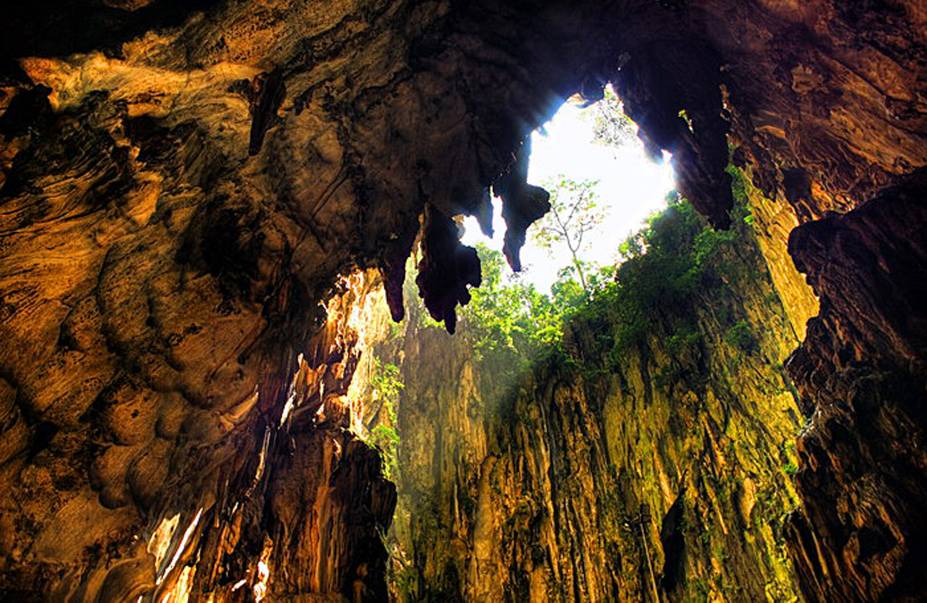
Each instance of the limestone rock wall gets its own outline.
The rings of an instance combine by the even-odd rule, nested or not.
[[[339,285],[335,299],[324,308],[325,322],[289,366],[290,376],[258,387],[244,401],[224,412],[189,409],[178,396],[158,407],[155,396],[145,395],[137,377],[126,376],[71,429],[49,428],[41,449],[29,438],[28,421],[17,407],[15,391],[6,385],[3,409],[11,438],[5,441],[4,479],[21,484],[3,500],[2,531],[5,557],[0,588],[4,596],[19,600],[134,600],[143,595],[155,600],[224,601],[298,598],[310,594],[336,599],[359,595],[363,601],[386,598],[385,552],[381,536],[388,528],[395,503],[395,488],[383,478],[379,454],[350,434],[351,406],[345,396],[360,354],[351,313],[380,281],[362,273]],[[89,430],[95,436],[91,442],[80,442]],[[17,453],[17,446],[26,446],[27,454]]]
[[[396,415],[400,439],[397,512],[394,525],[393,588],[400,600],[532,601],[753,600],[783,601],[798,597],[798,584],[785,542],[785,516],[800,505],[792,480],[797,464],[794,440],[802,425],[796,395],[781,365],[798,341],[747,225],[739,226],[744,236],[713,260],[719,281],[707,281],[700,295],[683,306],[667,306],[657,326],[640,346],[624,350],[617,367],[609,368],[596,341],[611,324],[579,321],[568,327],[570,358],[543,362],[513,382],[499,382],[504,374],[493,357],[475,360],[466,318],[455,339],[412,318],[403,335],[373,346],[369,352],[399,364],[404,384]],[[734,342],[729,334],[734,324],[747,325],[751,337]],[[695,317],[695,333],[686,331],[691,312]]]
[[[807,338],[789,361],[788,369],[802,393],[811,423],[798,440],[801,461],[797,488],[806,502],[806,512],[792,518],[794,553],[810,600],[917,600],[924,595],[922,568],[927,530],[921,505],[927,489],[924,478],[925,398],[927,391],[925,376],[925,274],[927,263],[924,246],[927,236],[923,202],[927,188],[927,180],[922,170],[900,185],[888,189],[857,210],[799,227],[790,238],[790,251],[821,299],[821,314],[809,323]]]
[[[808,321],[819,313],[819,305],[812,288],[807,283],[803,275],[797,270],[791,257],[788,253],[788,238],[792,231],[798,224],[797,218],[785,198],[780,194],[771,199],[754,186],[749,175],[735,173],[738,180],[734,187],[743,186],[743,203],[750,208],[751,220],[757,243],[767,266],[771,280],[799,341],[804,339]]]
[[[483,70],[462,51],[437,61],[423,32],[449,12],[447,4],[283,2],[256,7],[250,2],[217,3],[162,30],[159,22],[123,38],[107,29],[106,46],[63,57],[27,57],[4,75],[2,130],[2,290],[3,472],[2,587],[19,597],[43,597],[59,587],[77,597],[119,600],[128,593],[153,593],[163,580],[141,544],[159,528],[161,516],[191,522],[202,508],[211,527],[222,533],[224,507],[249,495],[256,468],[279,454],[280,476],[306,473],[309,461],[287,461],[288,450],[330,463],[307,487],[323,487],[342,460],[308,416],[292,438],[276,436],[300,353],[307,359],[338,273],[407,253],[426,200],[453,214],[483,200],[480,189],[504,167],[517,140],[509,115],[547,105],[566,69],[515,86],[500,86],[509,65]],[[287,586],[295,593],[342,590],[342,570],[298,577],[295,565]],[[217,565],[231,545],[217,535],[197,580],[213,590]],[[338,552],[338,564],[355,558],[357,543],[335,531],[316,537]],[[299,548],[300,568],[322,564],[317,543]],[[98,586],[116,566],[126,593]],[[380,488],[370,468],[368,480],[359,474],[350,489]],[[253,567],[262,539],[253,533],[248,554]],[[378,502],[371,517],[385,526],[387,504]],[[329,365],[327,350],[313,359],[311,369]],[[273,521],[252,523],[273,540]],[[462,30],[460,42],[478,49],[474,35]],[[415,140],[418,152],[401,152],[402,142]],[[335,508],[330,516],[350,519],[350,509]],[[512,109],[508,97],[524,97],[527,105]],[[307,510],[311,497],[287,513]],[[506,138],[499,152],[488,141]]]
[[[505,199],[510,261],[514,266],[524,229],[546,206],[546,193],[527,184],[525,137],[574,92],[595,99],[606,81],[613,81],[651,152],[672,151],[681,189],[704,214],[723,226],[730,204],[727,142],[739,147],[734,160],[753,169],[754,182],[767,198],[787,201],[799,224],[847,210],[925,164],[925,9],[919,0],[778,2],[670,1],[391,2],[383,0],[226,0],[74,1],[61,8],[24,2],[5,9],[0,47],[0,394],[2,402],[2,589],[38,598],[59,587],[88,596],[112,572],[111,598],[152,590],[152,564],[132,565],[163,515],[193,520],[204,501],[223,499],[225,477],[240,497],[260,456],[266,426],[278,424],[298,359],[320,327],[320,306],[341,274],[372,266],[383,272],[393,317],[403,315],[400,292],[405,263],[427,205],[427,254],[422,263],[422,288],[433,314],[450,326],[479,274],[472,253],[458,244],[447,222],[457,212],[485,216],[490,187]],[[825,502],[811,529],[826,532],[835,515]],[[862,228],[896,237],[903,231],[869,221]],[[829,348],[812,344],[817,363],[829,364]],[[825,320],[821,340],[845,337]],[[807,272],[821,270],[819,253],[805,260]],[[810,409],[819,393],[812,384],[805,393]],[[856,452],[836,453],[847,467]],[[864,560],[845,562],[861,573]],[[827,435],[825,448],[840,449]]]

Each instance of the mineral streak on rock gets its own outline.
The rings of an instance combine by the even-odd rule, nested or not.
[[[689,2],[486,2],[165,0],[118,2],[76,0],[61,7],[22,2],[6,11],[0,45],[0,435],[0,588],[11,598],[117,599],[189,580],[232,593],[216,575],[242,575],[221,563],[202,569],[188,546],[160,584],[145,546],[163,518],[179,517],[175,545],[203,509],[187,540],[219,559],[227,543],[218,536],[237,521],[221,514],[247,493],[261,459],[280,459],[289,440],[275,436],[297,360],[320,330],[320,305],[339,276],[362,266],[381,268],[394,292],[401,262],[427,203],[447,219],[461,213],[486,215],[486,189],[512,172],[525,139],[569,96],[612,81],[653,153],[671,151],[683,191],[706,216],[723,225],[728,205],[725,140],[736,145],[757,186],[771,200],[785,199],[797,222],[822,219],[828,211],[849,212],[927,162],[926,10],[920,0],[882,2],[693,0]],[[884,323],[886,308],[916,308],[906,281],[922,282],[923,264],[902,263],[903,236],[919,236],[924,216],[913,210],[902,219],[871,210],[847,216],[853,235],[880,245],[872,254],[887,268],[875,290],[866,279],[879,274],[847,259],[840,282],[865,283],[852,307],[827,290],[801,366],[841,366],[830,389],[845,403],[866,383],[880,420],[833,424],[816,454],[830,458],[835,494],[854,471],[874,476],[888,457],[914,464],[868,490],[867,511],[850,514],[803,485],[808,519],[801,542],[816,542],[827,563],[808,563],[802,584],[860,597],[916,592],[925,579],[911,570],[918,553],[900,530],[920,528],[905,519],[889,530],[881,518],[908,518],[902,492],[925,475],[905,435],[923,429],[922,400],[922,352],[923,322]],[[375,575],[376,563],[310,583],[288,582],[255,533],[248,538],[249,587],[303,595]],[[452,266],[463,278],[428,278],[425,294],[453,325],[454,307],[477,277],[465,250],[441,244],[453,257],[430,257],[425,267]],[[378,483],[363,449],[309,427],[293,453],[312,456],[337,440],[350,469],[305,477]],[[829,408],[823,373],[798,378],[810,406]],[[896,381],[880,381],[886,357],[908,363]],[[537,190],[534,203],[504,211],[527,221],[542,204]],[[808,255],[802,267],[823,283],[821,253]],[[842,370],[847,358],[860,359],[861,373]],[[510,258],[517,258],[518,229],[512,228]],[[310,471],[296,456],[286,471]],[[892,451],[889,457],[865,453],[866,446]],[[401,317],[401,302],[391,293],[393,315]],[[272,493],[273,471],[259,481]],[[890,402],[898,390],[910,403]],[[243,523],[257,531],[274,523]]]

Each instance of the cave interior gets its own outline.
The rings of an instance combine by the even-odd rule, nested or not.
[[[927,4],[921,0],[514,0],[67,0],[4,7],[0,46],[0,598],[12,601],[749,601],[919,601],[927,594],[927,281]],[[571,97],[590,105],[616,96],[648,156],[671,159],[681,204],[653,223],[647,253],[617,269],[615,293],[557,327],[558,355],[532,364],[502,396],[488,367],[517,361],[472,347],[476,308],[497,308],[487,259],[459,239],[464,215],[492,233],[492,198],[501,199],[506,270],[521,270],[520,251],[556,198],[528,176],[532,135]],[[672,244],[692,257],[706,241],[721,241],[685,294],[661,302],[624,347],[631,288]]]

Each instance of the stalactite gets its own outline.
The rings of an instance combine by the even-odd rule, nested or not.
[[[144,545],[164,516],[189,520],[204,508],[197,534],[208,534],[214,565],[176,577],[176,584],[214,584],[234,531],[264,524],[245,522],[221,536],[219,499],[233,501],[249,490],[268,429],[278,430],[300,353],[315,372],[342,361],[307,357],[324,323],[320,309],[341,275],[372,267],[384,273],[394,318],[403,316],[397,285],[427,203],[436,216],[487,215],[487,189],[505,191],[512,264],[522,231],[544,209],[544,192],[523,181],[525,140],[567,97],[580,92],[593,99],[605,81],[614,83],[653,155],[671,152],[681,188],[705,216],[724,226],[729,205],[728,144],[761,193],[783,213],[775,224],[805,223],[792,252],[821,288],[822,312],[794,366],[836,366],[839,377],[870,384],[885,358],[904,359],[906,379],[923,379],[917,313],[903,326],[883,321],[888,308],[912,309],[923,266],[902,262],[906,237],[920,236],[924,217],[913,209],[903,219],[868,208],[878,196],[927,163],[925,80],[927,14],[918,0],[858,3],[824,0],[801,3],[712,1],[603,3],[590,1],[470,2],[213,2],[76,0],[61,8],[25,3],[5,9],[0,42],[0,453],[0,591],[13,598],[118,598],[158,588]],[[923,426],[918,412],[894,411],[898,380],[874,386],[878,432],[857,421],[829,423],[859,436],[860,448],[838,446],[837,436],[808,435],[800,477],[808,521],[795,523],[796,559],[809,559],[802,581],[808,593],[901,596],[923,587],[923,579],[909,569],[919,523],[901,522],[896,533],[878,522],[879,511],[856,514],[850,548],[836,538],[848,515],[817,499],[810,481],[822,455],[876,476],[882,457],[862,453],[881,439],[903,451]],[[424,294],[448,323],[480,276],[468,251],[452,243],[423,262]],[[309,423],[291,445],[301,454],[347,449],[354,478],[380,491],[376,525],[389,497],[364,449]],[[873,256],[894,269],[882,275],[850,258],[827,271],[818,235],[834,244],[880,232]],[[801,369],[798,376],[808,408],[833,409],[821,371]],[[284,569],[273,567],[280,548],[269,547],[268,575],[258,580],[271,594]],[[782,266],[782,235],[769,236],[770,264]],[[798,322],[807,312],[807,296],[796,293],[789,304]],[[264,550],[263,538],[247,533],[249,563]],[[905,484],[879,488],[874,500],[895,500]],[[847,583],[832,587],[821,572],[830,563]],[[790,268],[781,269],[777,286],[797,291]],[[904,408],[918,407],[921,390],[906,386]],[[849,380],[831,389],[845,402],[854,398]],[[273,438],[271,457],[287,454],[290,440]],[[287,584],[302,594],[314,593],[322,582]],[[904,478],[918,484],[924,469],[915,463]],[[325,392],[347,387],[326,373]],[[862,374],[844,368],[846,356],[860,361]],[[835,237],[825,236],[835,224],[852,224]],[[842,293],[860,306],[840,306]],[[903,505],[888,516],[908,517]]]

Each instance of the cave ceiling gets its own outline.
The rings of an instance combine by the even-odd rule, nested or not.
[[[713,225],[727,227],[732,201],[728,162],[751,168],[755,185],[806,223],[853,210],[927,163],[927,6],[918,0],[878,1],[489,1],[73,0],[55,8],[29,2],[5,10],[0,56],[0,450],[2,590],[81,600],[123,600],[177,585],[174,565],[160,558],[156,571],[144,542],[167,517],[192,526],[175,559],[196,557],[213,565],[196,575],[201,592],[218,589],[222,551],[248,542],[236,563],[261,555],[261,529],[294,544],[292,564],[308,563],[314,536],[282,534],[290,512],[334,499],[312,492],[293,502],[280,486],[323,471],[332,457],[354,468],[331,477],[336,498],[373,479],[366,507],[376,511],[345,528],[344,538],[359,543],[392,511],[389,485],[378,482],[365,451],[348,441],[331,444],[277,432],[300,354],[315,368],[352,362],[345,339],[320,328],[338,276],[369,269],[381,274],[393,318],[402,318],[406,259],[419,239],[418,288],[430,313],[453,331],[456,308],[480,282],[479,258],[459,241],[454,216],[474,214],[488,231],[491,192],[503,198],[507,258],[515,269],[528,225],[547,210],[547,192],[527,182],[528,136],[576,93],[594,102],[611,83],[653,157],[670,151],[680,190]],[[344,591],[355,577],[350,554],[379,558],[374,543],[350,552],[325,552],[332,568],[287,586],[293,592]],[[895,325],[895,342],[875,340],[874,351],[905,342],[903,371],[923,375],[922,323]],[[264,467],[276,464],[279,480],[261,488],[268,505],[249,504]],[[841,279],[824,275],[818,295],[837,297]],[[798,251],[805,272],[818,273],[813,252]],[[856,309],[886,293],[884,287],[854,302]],[[365,510],[334,505],[350,518]],[[804,249],[813,250],[813,230],[806,230]],[[830,314],[831,333],[847,334]],[[892,288],[903,301],[918,292]],[[866,216],[846,220],[854,233]],[[922,221],[904,236],[923,235]],[[902,264],[909,275],[924,265]]]

